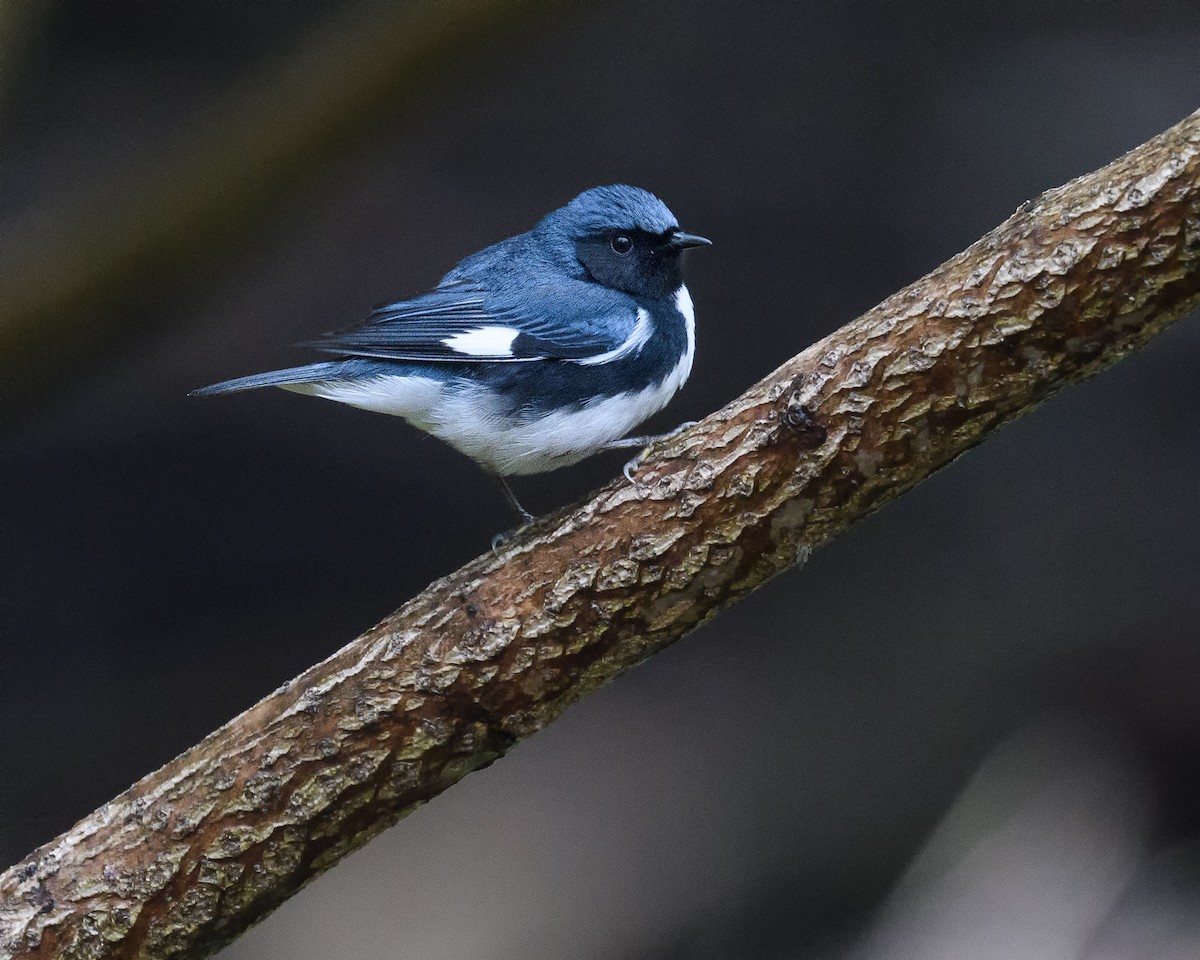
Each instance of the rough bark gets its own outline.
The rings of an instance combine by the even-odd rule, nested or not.
[[[497,555],[486,555],[428,588],[400,610],[0,876],[0,946],[7,957],[200,957],[229,941],[324,869],[472,770],[485,766],[557,716],[569,703],[672,642],[966,450],[1067,383],[1084,378],[1122,357],[1200,303],[1200,117],[1198,113],[1104,169],[1042,195],[963,253],[795,358],[706,421],[653,449],[635,484],[617,480],[581,506],[535,523]]]

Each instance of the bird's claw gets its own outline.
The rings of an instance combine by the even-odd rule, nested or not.
[[[537,517],[522,508],[520,512],[523,519],[517,526],[498,533],[491,539],[491,547],[493,554],[498,554],[501,549],[515,539],[518,534],[528,526]]]
[[[647,444],[638,454],[623,465],[622,474],[628,482],[636,486],[638,482],[635,472],[642,462],[648,447],[656,442],[672,438],[687,429],[695,425],[700,421],[686,421],[667,433],[645,438]]]

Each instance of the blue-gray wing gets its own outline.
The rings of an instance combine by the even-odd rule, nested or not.
[[[304,344],[322,351],[344,355],[433,362],[517,362],[546,359],[586,361],[612,353],[631,339],[639,320],[638,307],[631,297],[584,282],[571,280],[555,285],[493,293],[469,282],[451,282],[417,298],[380,305],[361,326],[329,334]]]

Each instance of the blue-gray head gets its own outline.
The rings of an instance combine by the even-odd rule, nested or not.
[[[671,295],[682,283],[680,255],[685,248],[711,244],[708,240],[682,231],[674,215],[656,196],[644,190],[624,184],[589,189],[543,219],[533,231],[550,246],[555,257],[581,276],[594,282],[638,296],[656,298]]]

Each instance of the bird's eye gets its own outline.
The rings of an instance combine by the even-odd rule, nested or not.
[[[611,239],[610,244],[613,251],[620,255],[628,254],[633,246],[632,240],[627,235],[616,235]]]

